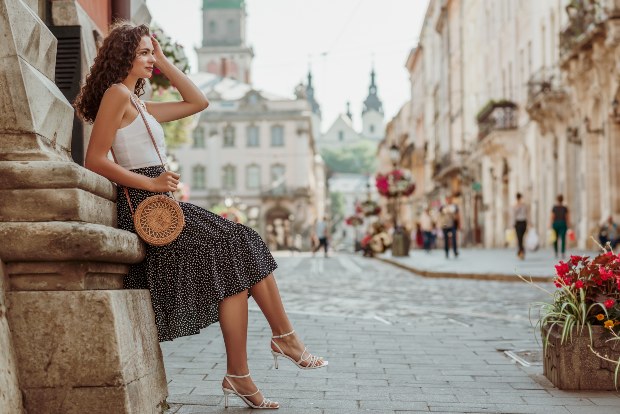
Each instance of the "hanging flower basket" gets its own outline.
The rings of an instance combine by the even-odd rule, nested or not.
[[[382,174],[377,174],[376,179],[376,187],[380,195],[390,198],[401,196],[410,196],[415,190],[415,184],[408,170],[403,170],[395,169],[384,175]]]
[[[381,211],[381,208],[378,203],[372,200],[367,200],[356,205],[356,213],[366,216],[366,217],[379,215]]]
[[[345,219],[345,224],[355,227],[363,224],[363,219],[358,216],[354,215],[350,216]]]
[[[160,44],[162,51],[167,58],[172,63],[183,72],[186,73],[189,71],[189,63],[184,51],[183,46],[178,43],[174,42],[164,33],[162,29],[157,26],[151,27],[151,32]],[[151,76],[150,81],[153,90],[164,90],[169,88],[172,86],[169,79],[163,74],[159,68],[155,67]]]

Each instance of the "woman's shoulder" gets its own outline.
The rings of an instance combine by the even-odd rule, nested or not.
[[[130,97],[131,93],[124,85],[120,84],[112,84],[106,91],[103,96],[102,101],[107,99],[107,100],[116,102],[125,101]]]

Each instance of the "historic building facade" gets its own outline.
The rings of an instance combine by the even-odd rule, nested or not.
[[[488,247],[505,245],[505,230],[512,227],[511,208],[517,192],[522,192],[530,206],[530,221],[544,244],[552,207],[558,194],[563,194],[571,213],[578,247],[591,247],[590,236],[595,235],[600,222],[611,215],[618,219],[620,191],[618,167],[612,162],[618,154],[620,114],[615,60],[618,56],[616,19],[620,8],[617,1],[491,1],[430,0],[418,46],[409,57],[407,67],[411,75],[412,93],[410,126],[415,142],[423,143],[424,153],[425,191],[427,205],[439,205],[447,195],[456,196],[462,212],[463,241],[472,244],[481,244]]]
[[[297,234],[307,239],[312,223],[325,211],[325,180],[323,163],[314,146],[315,132],[312,127],[311,105],[303,96],[295,100],[274,96],[254,89],[249,85],[208,73],[192,74],[192,79],[211,101],[209,109],[201,113],[192,131],[192,141],[174,152],[181,167],[182,180],[189,185],[191,202],[206,208],[233,203],[235,208],[241,210],[248,219],[248,224],[258,230],[276,248],[290,248]]]
[[[199,61],[199,72],[190,76],[211,102],[208,109],[197,116],[191,131],[192,141],[173,152],[180,166],[183,182],[189,185],[189,201],[205,208],[216,209],[222,206],[240,212],[247,220],[247,224],[255,228],[273,249],[308,247],[310,233],[314,221],[326,212],[326,180],[323,162],[315,147],[315,141],[320,131],[320,107],[315,98],[311,73],[306,84],[297,85],[294,99],[274,95],[254,88],[250,82],[252,51],[245,44],[245,3],[239,0],[203,0],[203,47],[197,50]]]

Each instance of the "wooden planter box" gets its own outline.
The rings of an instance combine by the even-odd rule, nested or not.
[[[561,330],[556,326],[549,336],[549,342],[543,358],[544,364],[544,375],[558,388],[564,390],[615,390],[614,375],[616,364],[598,357],[590,349],[590,340],[588,330],[584,329],[582,333],[574,332],[571,343],[561,344]],[[613,336],[603,327],[595,325],[592,329],[592,348],[602,355],[606,355],[610,359],[617,361],[620,357],[620,341],[605,342]],[[548,327],[543,327],[541,334],[545,338],[548,332]]]

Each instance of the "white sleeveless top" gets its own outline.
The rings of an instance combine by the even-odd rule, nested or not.
[[[141,115],[138,113],[137,117],[127,126],[118,129],[112,147],[118,164],[127,169],[135,169],[162,165]],[[154,117],[147,112],[143,103],[139,101],[143,109],[142,110],[149,125],[163,161],[165,165],[167,163],[164,136],[164,130]]]

